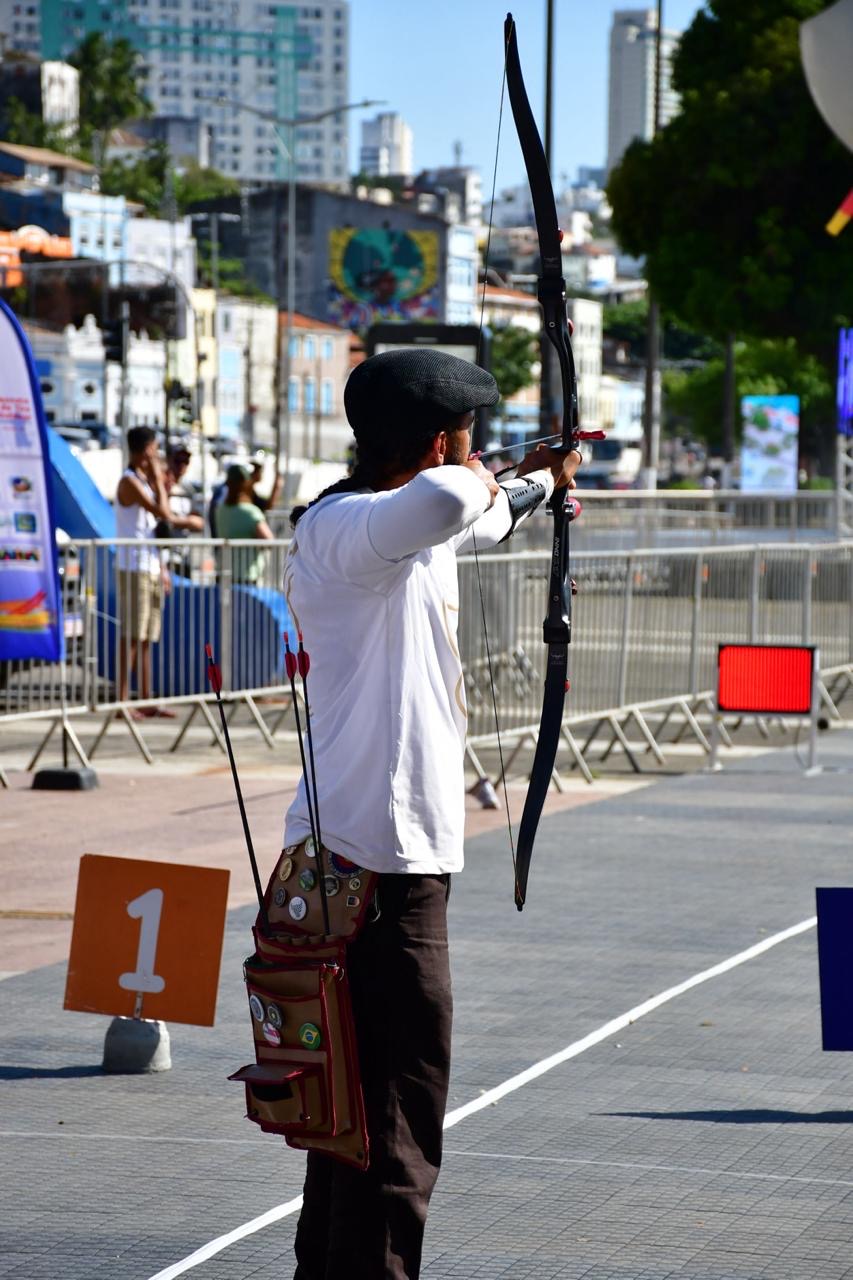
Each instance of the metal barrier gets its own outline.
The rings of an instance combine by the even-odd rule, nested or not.
[[[572,691],[567,701],[564,737],[571,762],[592,778],[585,759],[590,745],[578,741],[573,731],[585,725],[592,738],[605,725],[607,754],[617,745],[640,767],[625,726],[638,730],[645,750],[663,759],[654,719],[692,734],[705,750],[708,742],[698,718],[707,714],[719,641],[799,642],[820,645],[825,680],[822,694],[831,715],[853,678],[853,542],[609,553],[579,552],[571,559],[579,590],[571,651]],[[202,646],[210,639],[221,662],[230,706],[244,705],[269,747],[290,709],[290,691],[282,665],[281,634],[290,621],[281,587],[287,543],[207,541],[193,538],[156,543],[172,584],[162,599],[162,635],[150,646],[151,684],[142,681],[142,649],[133,641],[141,606],[133,542],[78,541],[65,545],[61,558],[67,653],[64,664],[33,662],[0,663],[0,729],[22,719],[48,720],[48,732],[28,764],[34,766],[60,716],[64,688],[66,725],[87,711],[104,717],[90,748],[71,740],[83,762],[98,750],[113,719],[121,718],[146,761],[152,757],[138,725],[149,718],[187,709],[170,748],[176,751],[193,721],[201,715],[219,747],[225,746],[210,708]],[[541,706],[544,648],[541,638],[549,553],[492,551],[479,558],[502,733],[514,755],[535,740]],[[469,705],[469,758],[481,775],[476,752],[496,741],[475,561],[460,559],[460,645]],[[257,706],[259,696],[281,699],[270,718]],[[147,603],[157,608],[156,590]]]
[[[663,546],[683,547],[688,544],[726,545],[746,539],[757,540],[837,537],[835,492],[799,490],[788,495],[774,492],[752,494],[734,490],[585,490],[581,469],[578,494],[585,508],[585,518],[572,530],[577,549],[625,550]],[[533,520],[515,535],[514,545],[524,540],[526,550],[543,549],[549,541],[545,521]],[[267,519],[277,536],[287,538],[290,534],[289,511],[282,509],[267,512]]]
[[[689,731],[706,752],[710,745],[697,715],[709,715],[719,641],[799,642],[820,645],[824,678],[820,692],[829,713],[838,719],[837,703],[853,683],[853,543],[845,543],[607,554],[577,553],[571,561],[579,592],[575,600],[570,658],[572,692],[567,699],[564,738],[573,763],[592,781],[586,755],[601,727],[605,729],[604,759],[618,743],[637,771],[641,765],[625,734],[628,722],[638,730],[645,748],[663,763],[659,732],[674,719],[682,721],[677,738]],[[521,746],[534,744],[541,707],[545,650],[541,635],[548,553],[491,553],[480,556],[479,574],[482,581],[501,734],[514,759]],[[476,750],[496,743],[488,658],[481,625],[476,561],[470,556],[460,561],[460,644],[469,704],[469,760],[482,776]],[[587,726],[586,742],[579,743],[571,730]],[[660,718],[655,733],[649,721]]]

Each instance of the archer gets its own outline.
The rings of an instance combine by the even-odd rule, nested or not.
[[[500,484],[470,452],[475,409],[496,404],[499,390],[490,373],[445,353],[424,349],[391,351],[368,359],[351,374],[345,390],[345,409],[357,443],[354,473],[293,514],[295,532],[285,568],[285,590],[293,618],[311,653],[310,719],[314,762],[310,783],[304,776],[286,819],[285,851],[296,850],[320,828],[324,867],[358,885],[360,869],[376,873],[378,887],[365,924],[346,950],[370,1153],[369,1167],[359,1170],[309,1149],[302,1215],[296,1237],[297,1280],[413,1280],[418,1276],[427,1207],[439,1170],[449,1071],[452,1009],[446,915],[451,876],[463,866],[465,698],[456,634],[458,603],[456,555],[468,549],[496,545],[557,489],[571,487],[581,459],[577,449],[537,447],[519,465],[516,478]],[[337,893],[334,874],[323,879]]]

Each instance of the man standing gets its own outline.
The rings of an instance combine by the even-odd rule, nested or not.
[[[117,568],[116,587],[119,622],[119,664],[118,702],[128,701],[130,671],[137,671],[139,696],[143,700],[151,699],[151,645],[160,639],[163,594],[170,589],[169,571],[162,566],[157,546],[151,546],[159,520],[179,529],[196,528],[196,516],[177,516],[170,508],[154,430],[143,425],[128,430],[128,467],[122,474],[117,491],[116,506]],[[172,718],[174,713],[158,707],[149,706],[129,712],[135,720],[153,716]]]
[[[422,350],[388,352],[368,359],[351,374],[345,392],[345,408],[357,442],[353,475],[326,490],[307,510],[294,512],[296,527],[284,575],[289,607],[311,657],[311,709],[319,821],[325,848],[379,874],[373,918],[348,948],[348,966],[370,1147],[369,1168],[359,1171],[309,1151],[303,1208],[296,1237],[297,1280],[417,1280],[429,1198],[439,1171],[450,1059],[451,1001],[446,915],[451,876],[463,863],[465,699],[456,632],[458,602],[456,555],[460,550],[495,545],[558,486],[570,485],[581,455],[540,448],[523,459],[516,479],[502,485],[469,453],[475,409],[497,403],[498,389],[491,374],[447,354]],[[304,778],[286,820],[285,846],[310,836]]]

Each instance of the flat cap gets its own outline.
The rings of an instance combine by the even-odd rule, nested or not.
[[[435,426],[439,430],[442,416],[451,417],[482,407],[495,405],[500,397],[497,384],[491,374],[472,363],[438,350],[419,347],[384,352],[367,359],[351,373],[344,390],[344,402],[347,418],[356,436],[370,429],[371,425],[398,421],[403,429],[408,424],[415,428]]]

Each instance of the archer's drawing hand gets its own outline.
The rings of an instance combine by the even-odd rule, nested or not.
[[[468,459],[463,465],[481,480],[488,490],[490,495],[489,507],[493,505],[496,496],[499,491],[499,485],[493,474],[477,459]]]
[[[526,455],[518,467],[516,474],[520,477],[533,472],[545,469],[550,470],[555,482],[555,488],[567,487],[572,490],[576,487],[574,476],[582,461],[579,450],[573,449],[566,453],[561,450],[551,448],[544,444],[538,444],[536,448]]]

